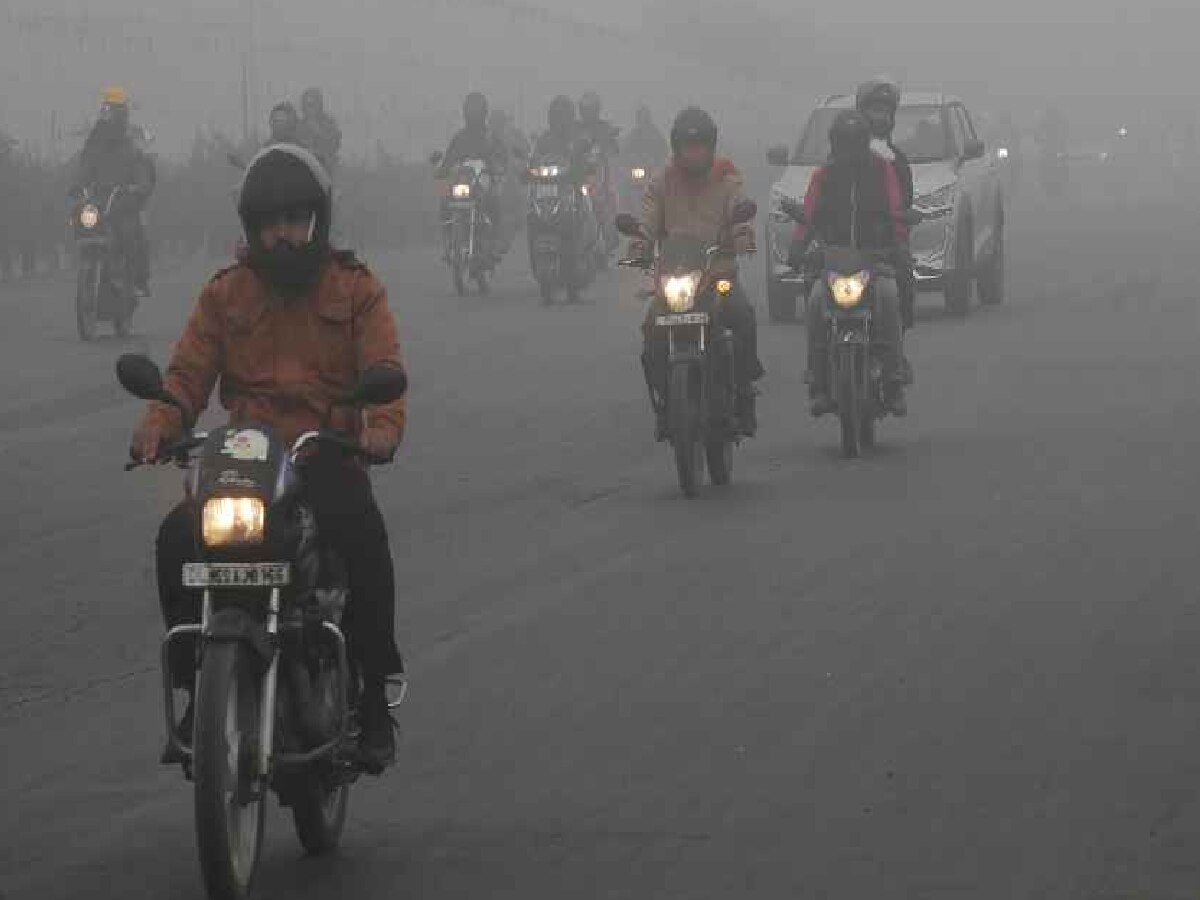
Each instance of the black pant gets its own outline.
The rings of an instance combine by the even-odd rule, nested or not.
[[[736,358],[736,375],[739,391],[748,393],[751,383],[763,377],[764,369],[758,356],[757,326],[756,313],[740,284],[735,279],[731,292],[720,300],[716,308],[716,322],[733,333]],[[659,297],[650,303],[643,325],[644,349],[643,362],[649,384],[661,397],[666,395],[667,363],[667,343],[664,331],[655,327],[655,317],[669,312],[663,299]],[[707,303],[716,303],[716,298],[711,295]]]
[[[367,675],[382,676],[398,672],[403,668],[394,637],[395,590],[393,566],[385,523],[373,497],[369,478],[364,470],[339,462],[317,462],[305,471],[306,496],[314,512],[321,540],[340,555],[347,566],[351,599],[344,619],[350,652]],[[197,557],[196,510],[185,501],[169,513],[162,523],[157,540],[157,574],[160,603],[167,627],[200,621],[200,591],[183,589],[181,581],[182,564]],[[172,645],[171,669],[179,687],[190,686],[194,661],[191,646],[181,640]]]

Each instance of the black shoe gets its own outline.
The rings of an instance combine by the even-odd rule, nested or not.
[[[368,679],[365,683],[360,703],[359,712],[361,731],[359,742],[359,759],[365,771],[371,774],[380,774],[394,761],[396,752],[395,737],[395,724],[389,712],[384,680]]]
[[[193,737],[194,719],[194,703],[190,692],[182,719],[175,728],[177,740],[184,745],[190,745]],[[160,759],[162,765],[172,765],[185,762],[186,756],[173,747],[169,740],[164,747]]]

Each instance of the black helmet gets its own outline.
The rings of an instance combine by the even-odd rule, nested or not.
[[[332,210],[331,185],[329,177],[315,156],[303,147],[285,143],[271,146],[259,152],[248,165],[241,185],[238,207],[249,251],[249,264],[281,292],[295,292],[309,286],[320,272],[320,265],[328,250]],[[315,216],[312,237],[304,247],[268,252],[262,244],[259,233],[265,218],[288,211],[309,211]]]
[[[467,95],[463,104],[463,116],[468,126],[483,127],[486,123],[489,109],[486,97],[481,92],[472,92]]]
[[[832,123],[829,134],[832,157],[836,160],[856,160],[865,159],[870,152],[871,130],[870,125],[866,117],[856,110],[846,110],[839,113]]]
[[[881,77],[864,82],[858,88],[856,94],[856,107],[860,112],[865,110],[868,106],[875,104],[886,105],[894,115],[900,104],[900,91],[898,85],[890,79],[885,77]]]
[[[564,95],[559,95],[552,100],[548,108],[547,117],[548,125],[552,130],[569,126],[575,121],[576,115],[575,103],[568,97]]]
[[[717,126],[709,114],[698,107],[689,107],[681,112],[676,118],[671,130],[670,141],[673,153],[679,154],[684,144],[701,143],[707,146],[711,151],[715,151],[718,134]]]
[[[582,95],[578,104],[578,111],[580,118],[586,121],[593,121],[599,118],[602,110],[602,102],[599,96],[595,92],[589,91]]]

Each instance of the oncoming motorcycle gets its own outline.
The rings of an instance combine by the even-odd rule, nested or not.
[[[653,276],[655,287],[644,295],[660,303],[664,311],[654,317],[653,326],[666,344],[667,362],[666,396],[657,398],[651,389],[652,405],[665,404],[668,442],[672,445],[680,487],[686,496],[694,496],[706,467],[713,485],[727,485],[732,477],[734,445],[741,440],[736,414],[736,359],[733,333],[717,323],[719,307],[735,286],[728,277],[713,278],[711,267],[722,248],[693,238],[667,236],[657,245],[655,258],[621,260],[619,265],[643,270]],[[616,219],[617,230],[625,236],[644,241],[647,237],[640,221],[624,213]],[[732,210],[731,227],[751,221],[758,213],[754,201],[742,201]]]
[[[77,330],[82,341],[95,340],[99,321],[111,322],[116,334],[124,337],[130,334],[137,302],[134,290],[129,250],[118,228],[115,212],[131,193],[132,189],[119,186],[106,188],[93,185],[83,188],[75,202],[71,219],[74,232],[78,258],[77,285],[75,303]]]
[[[201,592],[201,622],[172,628],[163,641],[162,660],[169,751],[194,783],[195,826],[203,881],[212,900],[244,900],[249,896],[262,845],[265,801],[268,788],[290,809],[301,845],[315,855],[337,846],[346,818],[350,787],[363,771],[357,756],[359,675],[349,659],[341,624],[349,593],[345,563],[322,542],[305,494],[306,468],[324,453],[350,454],[379,464],[350,438],[325,430],[304,433],[289,450],[267,426],[245,424],[189,435],[163,451],[159,458],[190,469],[185,499],[196,520],[197,561],[184,564],[183,585]],[[133,396],[181,406],[164,388],[159,368],[145,356],[125,355],[117,363],[118,381]],[[391,402],[405,393],[407,381],[402,370],[379,366],[366,371],[346,404],[360,407]],[[178,734],[173,685],[194,679],[194,711],[191,734]],[[174,645],[183,644],[196,663],[194,672],[171,672]]]
[[[496,238],[486,202],[494,187],[492,178],[485,161],[471,158],[456,166],[449,183],[447,193],[442,202],[442,220],[445,260],[451,269],[455,291],[460,296],[465,295],[467,279],[474,280],[481,295],[488,292],[488,277],[495,266],[494,243]],[[436,166],[442,159],[441,152],[431,155],[430,162]]]

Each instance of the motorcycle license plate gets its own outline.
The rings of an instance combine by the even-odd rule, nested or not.
[[[710,318],[708,313],[700,312],[694,312],[692,313],[671,314],[661,315],[656,318],[656,324],[661,327],[665,327],[691,325],[705,325],[709,323]]]
[[[559,192],[557,184],[536,184],[534,192],[535,198],[540,200],[545,199],[553,199],[558,197]]]
[[[474,204],[472,200],[452,200],[447,203],[447,208],[454,210],[468,210],[472,208]]]
[[[183,567],[183,586],[189,588],[245,588],[282,587],[290,584],[290,563],[186,563]]]

